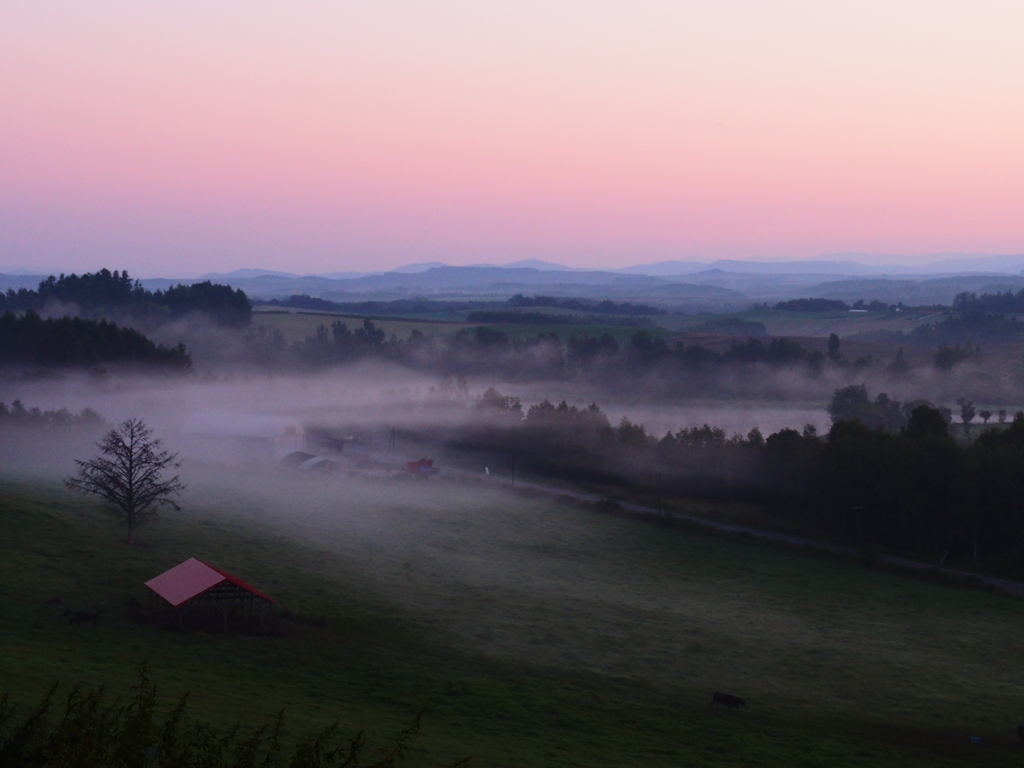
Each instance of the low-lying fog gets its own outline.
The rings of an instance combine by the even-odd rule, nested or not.
[[[656,685],[683,682],[711,689],[747,681],[751,696],[792,702],[828,670],[832,703],[838,709],[878,692],[862,690],[857,666],[864,658],[895,659],[885,673],[895,691],[911,690],[935,668],[956,668],[954,645],[907,630],[907,635],[878,632],[878,619],[866,611],[849,609],[840,595],[825,596],[830,608],[819,618],[798,606],[806,598],[806,572],[765,569],[742,546],[729,549],[719,561],[706,555],[715,539],[679,534],[542,497],[515,495],[492,479],[442,476],[424,479],[385,473],[302,473],[268,461],[232,469],[186,456],[180,471],[186,489],[181,519],[252,527],[308,546],[318,572],[368,596],[402,607],[428,630],[474,650],[509,658],[643,679]],[[518,386],[489,381],[468,381],[468,393],[401,368],[375,365],[309,376],[237,376],[230,380],[68,377],[54,381],[7,380],[0,387],[0,400],[46,409],[94,409],[112,424],[125,417],[142,416],[173,449],[180,448],[182,427],[188,417],[209,412],[289,416],[307,427],[362,428],[379,436],[392,426],[407,430],[465,419],[472,399],[492,383],[505,394],[522,397],[524,409],[545,397],[543,385]],[[678,405],[623,402],[623,397],[602,405],[613,423],[623,414],[655,433],[708,423],[741,433],[758,426],[765,435],[782,427],[827,426],[825,411],[812,406],[740,404]],[[57,480],[73,470],[73,459],[92,455],[97,430],[63,432],[0,431],[0,466],[4,475],[29,474]],[[758,665],[757,683],[750,683],[749,665]],[[813,663],[794,665],[791,660],[813,658]],[[565,396],[551,387],[551,400]],[[902,650],[912,640],[915,654]],[[182,559],[202,552],[181,552]]]
[[[593,393],[579,392],[564,383],[540,383],[522,384],[470,379],[466,390],[442,389],[438,378],[385,364],[367,364],[359,367],[306,375],[237,374],[216,380],[195,375],[178,379],[112,376],[103,380],[83,374],[42,381],[8,380],[0,384],[0,401],[10,404],[14,400],[45,410],[66,408],[74,413],[90,407],[111,423],[136,415],[148,421],[173,447],[185,421],[192,415],[212,412],[286,416],[296,419],[306,427],[406,429],[436,425],[447,426],[464,419],[474,398],[493,385],[503,394],[521,398],[524,413],[543,399],[585,406],[594,401]],[[708,424],[744,434],[756,427],[766,435],[786,427],[800,428],[807,423],[827,430],[828,416],[820,404],[749,402],[668,403],[639,400],[628,403],[621,394],[598,402],[614,425],[623,417],[646,426],[650,435]]]
[[[324,556],[323,573],[402,607],[433,631],[477,650],[571,668],[587,668],[654,680],[698,673],[693,643],[708,643],[707,651],[739,657],[739,649],[769,627],[796,639],[804,630],[767,601],[744,621],[746,635],[725,640],[726,625],[736,628],[735,614],[750,596],[738,594],[736,602],[707,594],[697,575],[690,591],[680,594],[675,578],[661,579],[660,566],[639,558],[628,531],[636,527],[631,521],[604,517],[542,497],[516,495],[501,487],[439,479],[398,482],[324,478],[302,479],[294,475],[207,470],[192,472],[192,485],[186,497],[190,514],[253,522],[313,548]]]
[[[857,566],[823,562],[810,578],[805,557],[599,514],[591,508],[515,492],[497,484],[440,478],[395,480],[304,476],[285,471],[226,470],[192,467],[183,516],[226,526],[241,524],[270,540],[282,536],[308,548],[311,570],[360,596],[401,607],[429,638],[507,660],[641,680],[658,687],[708,689],[740,686],[764,706],[801,707],[800,694],[813,688],[834,712],[856,707],[868,697],[890,711],[911,711],[918,701],[933,696],[924,681],[933,679],[936,670],[971,666],[962,646],[939,633],[922,635],[919,624],[903,623],[904,606],[880,604],[869,583],[842,580],[833,570]],[[866,664],[891,683],[887,691],[872,690],[863,673]],[[992,668],[972,669],[971,685],[997,685]],[[821,674],[829,676],[827,691],[820,691]]]

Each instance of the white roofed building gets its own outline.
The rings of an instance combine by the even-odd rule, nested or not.
[[[306,444],[305,432],[299,421],[286,417],[228,413],[198,413],[189,417],[183,426],[182,432],[184,453],[211,461],[225,461],[231,463],[276,460],[291,453],[305,450]]]

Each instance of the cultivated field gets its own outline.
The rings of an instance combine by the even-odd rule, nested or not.
[[[292,736],[341,717],[343,727],[384,738],[429,703],[425,729],[409,764],[430,765],[472,753],[474,766],[799,765],[1018,765],[1022,754],[1012,735],[1024,711],[1024,602],[753,542],[649,525],[580,506],[437,478],[432,482],[309,478],[282,472],[223,473],[186,466],[186,508],[144,529],[135,548],[92,506],[68,495],[53,481],[6,478],[0,493],[0,591],[0,686],[20,701],[35,701],[54,680],[106,682],[116,691],[128,690],[135,666],[147,660],[167,696],[191,689],[194,710],[222,724],[265,720],[284,707]],[[171,632],[131,622],[123,604],[132,596],[144,597],[143,581],[192,555],[236,573],[302,616],[327,616],[327,627],[301,626],[288,638]],[[749,707],[740,713],[707,710],[715,689],[743,696]],[[64,607],[101,612],[98,626],[72,627],[61,614]],[[45,605],[59,595],[63,606]]]
[[[820,312],[803,312],[764,310],[750,310],[740,313],[708,315],[671,315],[654,318],[659,325],[671,330],[684,331],[713,317],[717,319],[733,317],[752,322],[763,322],[770,336],[824,337],[834,332],[842,337],[860,333],[882,330],[900,330],[907,332],[926,322],[941,319],[942,315],[912,311],[895,314],[884,312],[867,312],[863,313],[844,311]]]
[[[316,334],[317,325],[323,324],[329,328],[332,323],[339,320],[347,325],[350,331],[362,326],[363,316],[345,315],[298,310],[275,310],[268,311],[257,310],[253,313],[252,325],[264,325],[271,329],[280,330],[287,342],[301,341]],[[393,334],[404,341],[415,329],[427,336],[446,335],[453,334],[466,325],[458,322],[412,319],[407,320],[379,319],[374,318],[373,323],[389,337]]]
[[[938,317],[914,312],[897,315],[882,313],[821,312],[816,313],[751,310],[745,312],[713,316],[717,318],[733,317],[749,321],[764,323],[770,336],[825,337],[834,332],[843,337],[870,331],[885,330],[900,330],[907,332],[921,324]],[[539,333],[556,333],[565,340],[570,336],[598,336],[608,332],[623,346],[640,327],[613,324],[618,318],[609,315],[609,324],[577,325],[545,324],[475,323],[460,322],[467,313],[463,312],[453,318],[417,317],[406,319],[373,319],[389,335],[393,333],[404,339],[415,328],[425,335],[449,335],[464,327],[487,325],[505,333],[512,339],[535,336]],[[353,328],[361,324],[363,317],[305,310],[284,310],[260,306],[254,314],[254,323],[280,329],[289,342],[302,339],[314,334],[318,323],[328,324],[339,319]],[[647,329],[657,336],[673,336],[680,333],[686,334],[712,317],[708,314],[668,315],[644,317],[650,324]],[[687,336],[686,342],[710,344],[729,340],[701,333],[694,337]],[[523,310],[552,314],[574,314],[570,311],[549,307],[540,307]]]
[[[589,336],[598,337],[608,332],[621,345],[626,345],[634,334],[639,330],[640,326],[606,325],[522,324],[508,323],[470,323],[424,319],[380,319],[374,318],[372,322],[389,336],[394,333],[399,339],[405,340],[414,329],[427,336],[450,336],[464,328],[474,328],[484,325],[504,333],[513,341],[536,336],[540,334],[555,333],[566,343],[571,336],[584,337]],[[297,341],[315,335],[317,326],[323,324],[329,327],[335,320],[341,320],[352,330],[362,325],[362,316],[300,311],[258,311],[253,314],[253,324],[280,330],[288,342]],[[669,332],[657,326],[647,330],[658,336],[668,336]],[[560,314],[564,312],[541,308],[545,313]]]

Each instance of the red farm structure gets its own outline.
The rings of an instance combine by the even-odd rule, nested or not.
[[[430,475],[438,473],[438,469],[434,467],[434,462],[430,459],[422,458],[419,460],[406,462],[406,468],[409,473],[422,476]]]
[[[214,610],[222,616],[224,630],[227,630],[229,612],[236,610],[244,616],[247,610],[249,616],[256,615],[256,609],[262,626],[264,611],[269,610],[276,601],[257,590],[240,579],[217,568],[194,558],[185,561],[145,583],[152,593],[160,597],[177,614],[179,626],[185,613],[192,610]]]

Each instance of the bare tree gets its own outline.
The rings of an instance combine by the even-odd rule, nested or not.
[[[177,455],[161,449],[161,440],[152,438],[152,430],[139,418],[130,418],[112,430],[97,445],[102,455],[88,461],[77,461],[78,475],[64,479],[68,488],[96,495],[106,501],[112,514],[127,524],[127,542],[131,545],[134,529],[156,515],[156,507],[166,505],[179,509],[172,497],[185,488],[176,475],[166,480],[161,478],[166,469],[180,467]]]

